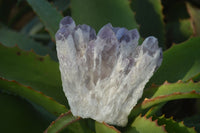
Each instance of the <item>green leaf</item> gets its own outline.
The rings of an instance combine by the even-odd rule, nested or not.
[[[200,81],[200,73],[196,75],[191,79],[195,82]]]
[[[1,117],[0,125],[0,129],[2,133],[36,133],[43,132],[44,130],[48,125],[50,121],[45,120],[43,116],[36,111],[32,106],[32,105],[27,102],[24,100],[18,97],[9,95],[8,94],[0,93],[0,109],[1,107],[0,114],[0,119]]]
[[[40,106],[46,110],[50,113],[56,115],[54,116],[58,116],[62,113],[67,112],[67,110],[65,106],[60,104],[51,98],[47,96],[40,92],[39,92],[28,86],[25,86],[15,81],[9,81],[0,77],[0,90],[7,91],[13,94],[18,95],[21,97],[25,98],[34,103]]]
[[[166,22],[171,22],[180,20],[184,19],[188,19],[189,17],[189,15],[187,11],[186,5],[184,1],[178,1],[170,0],[164,1],[162,0],[163,8],[164,6],[163,13],[164,13]]]
[[[132,2],[131,4],[133,8],[134,12],[136,12],[136,13],[135,17],[137,22],[140,26],[140,32],[141,36],[145,38],[149,36],[153,36],[157,37],[159,41],[159,45],[164,49],[165,49],[165,37],[164,24],[164,20],[163,22],[164,17],[162,13],[162,7],[161,0],[132,0]]]
[[[194,31],[194,35],[196,36],[200,36],[200,9],[196,7],[191,4],[187,3],[187,8],[189,13],[191,17],[192,25]]]
[[[8,47],[12,47],[16,45],[20,48],[24,50],[29,51],[32,49],[38,54],[41,55],[46,55],[48,54],[54,59],[58,58],[56,57],[56,53],[51,50],[48,48],[44,46],[40,43],[35,41],[24,34],[19,33],[14,31],[7,28],[3,28],[5,27],[1,28],[0,29],[0,42],[4,45]]]
[[[177,45],[173,45],[170,49],[164,52],[162,65],[161,66],[151,79],[149,83],[149,85],[153,83],[158,84],[158,85],[163,83],[164,81],[175,82],[179,80],[187,81],[196,75],[200,73],[200,47],[199,42],[200,44],[200,38],[191,38],[191,39],[182,43]]]
[[[72,16],[73,18],[77,24],[87,24],[91,26],[96,30],[98,31],[102,26],[108,23],[110,23],[114,26],[121,27],[125,27],[129,29],[136,28],[138,27],[136,22],[134,18],[134,15],[129,6],[129,4],[127,0],[80,0],[71,0],[71,6]]]
[[[51,97],[57,101],[62,104],[67,105],[67,100],[64,94],[62,89],[62,85],[60,77],[59,67],[58,63],[51,60],[49,56],[44,56],[46,57],[39,56],[32,52],[27,52],[23,51],[16,47],[12,48],[8,48],[4,46],[0,45],[0,58],[1,62],[0,67],[0,77],[2,77],[8,80],[14,80],[24,85],[29,86],[34,89],[41,92],[50,97]]]
[[[36,35],[37,33],[41,31],[44,27],[44,26],[40,21],[38,17],[37,16],[33,18],[25,25],[24,26],[20,31],[20,32],[24,34],[28,34],[30,36]]]
[[[74,117],[70,111],[64,114],[61,114],[56,120],[52,122],[48,128],[43,132],[46,133],[56,133],[61,131],[65,128],[68,127],[68,132],[72,132],[76,133],[74,132],[81,133],[85,131],[81,128],[80,123],[76,122],[78,121],[82,118],[78,117]]]
[[[155,115],[155,114],[159,112],[160,113],[161,112],[161,108],[165,105],[165,103],[162,103],[158,104],[149,109],[145,114],[146,117],[148,118]]]
[[[44,0],[38,0],[40,1],[32,0],[27,0],[27,1],[29,4],[40,18],[41,20],[44,24],[46,28],[50,34],[52,39],[55,39],[55,35],[59,27],[59,23],[62,18],[62,15],[53,7],[52,6],[48,1]]]
[[[166,24],[165,29],[166,27],[166,44],[168,48],[174,43],[179,43],[184,41],[188,39],[193,33],[192,27],[189,14],[188,14],[186,6],[185,1],[178,1],[168,0],[166,1],[162,0],[162,3],[164,7],[163,12],[165,16],[165,20]]]
[[[157,118],[158,121],[157,121],[159,125],[164,125],[167,132],[172,133],[172,132],[177,133],[195,133],[197,132],[193,129],[195,128],[190,128],[186,126],[185,126],[183,122],[177,122],[175,121],[171,118],[166,118],[163,116]]]
[[[115,127],[107,125],[109,124],[104,123],[100,123],[96,121],[95,123],[95,127],[96,133],[120,133],[120,131],[115,128]]]
[[[179,43],[184,41],[191,37],[193,33],[193,30],[191,24],[191,20],[189,19],[182,19],[182,20],[170,22],[166,24],[167,39],[169,40],[167,40],[169,44],[174,43]]]
[[[185,83],[181,82],[173,83],[171,84],[166,82],[166,83],[158,87],[149,88],[151,89],[149,90],[144,92],[144,96],[141,98],[145,100],[143,101],[136,106],[135,106],[130,115],[130,119],[136,116],[146,109],[152,107],[161,103],[173,100],[191,98],[200,98],[200,82],[198,83],[191,82]],[[145,93],[150,93],[149,92],[152,94],[147,94]],[[155,92],[153,93],[150,92]],[[144,97],[145,96],[147,97]]]
[[[65,11],[68,7],[69,9],[70,4],[70,0],[55,0],[54,3],[54,5],[58,10],[63,11]]]
[[[193,115],[195,116],[188,117],[184,119],[184,123],[185,125],[190,127],[194,127],[197,132],[200,132],[200,115]]]
[[[164,83],[164,84],[157,88],[158,89],[154,88],[151,89],[157,89],[155,93],[150,97],[146,97],[148,98],[152,98],[150,99],[158,97],[164,98],[165,96],[173,94],[178,95],[182,93],[188,93],[192,92],[192,93],[196,94],[200,93],[200,81],[199,83],[195,83],[192,81],[191,81],[187,83],[183,83],[182,81],[178,81],[177,83],[171,83],[171,84],[167,82]]]
[[[159,126],[157,122],[158,121],[153,121],[152,118],[147,119],[145,116],[143,118],[141,115],[137,117],[131,125],[131,129],[130,127],[125,133],[164,133],[166,132],[164,128],[164,126]]]

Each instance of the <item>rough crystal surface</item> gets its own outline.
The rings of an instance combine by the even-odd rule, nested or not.
[[[125,28],[116,28],[109,24],[105,25],[96,35],[94,29],[87,25],[80,25],[76,26],[75,23],[71,17],[66,17],[61,20],[59,29],[56,34],[56,41],[57,51],[62,79],[63,89],[68,100],[72,112],[74,116],[79,116],[83,118],[91,118],[98,121],[121,126],[125,126],[128,121],[128,116],[133,107],[137,104],[137,102],[142,95],[144,87],[155,71],[161,64],[162,60],[162,50],[158,46],[158,42],[156,38],[151,36],[145,39],[142,45],[138,45],[139,35],[137,29],[129,30]]]

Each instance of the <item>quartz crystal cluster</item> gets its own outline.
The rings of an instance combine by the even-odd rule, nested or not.
[[[60,27],[56,34],[56,39],[57,53],[59,61],[62,80],[63,89],[68,100],[72,112],[74,116],[79,116],[83,118],[91,118],[100,122],[104,122],[115,125],[124,126],[128,123],[128,116],[133,107],[137,104],[137,102],[142,95],[144,87],[155,71],[161,64],[162,60],[162,50],[158,46],[158,42],[156,38],[151,36],[145,39],[142,45],[138,45],[139,35],[137,29],[129,30],[125,28],[114,27],[110,24],[103,26],[100,30],[97,35],[94,29],[87,25],[76,25],[71,17],[67,16],[62,19],[60,23]]]

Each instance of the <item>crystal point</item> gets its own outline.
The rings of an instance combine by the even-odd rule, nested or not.
[[[75,28],[75,26],[76,26],[74,21],[71,17],[67,16],[68,17],[64,17],[60,22],[60,28],[64,27],[68,27]]]

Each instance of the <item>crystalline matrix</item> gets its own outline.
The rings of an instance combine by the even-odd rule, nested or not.
[[[158,42],[156,38],[151,36],[145,39],[142,45],[138,45],[139,35],[138,31],[136,29],[130,30],[123,28],[114,27],[110,24],[103,26],[97,35],[91,27],[85,24],[77,26],[71,17],[67,16],[62,19],[60,23],[60,27],[56,34],[56,41],[57,51],[62,79],[62,83],[64,91],[69,103],[72,112],[74,116],[79,116],[83,118],[91,118],[100,122],[104,122],[115,125],[124,126],[128,123],[128,116],[133,107],[137,104],[137,102],[142,95],[144,87],[155,71],[161,64],[162,60],[162,50],[158,46]]]

